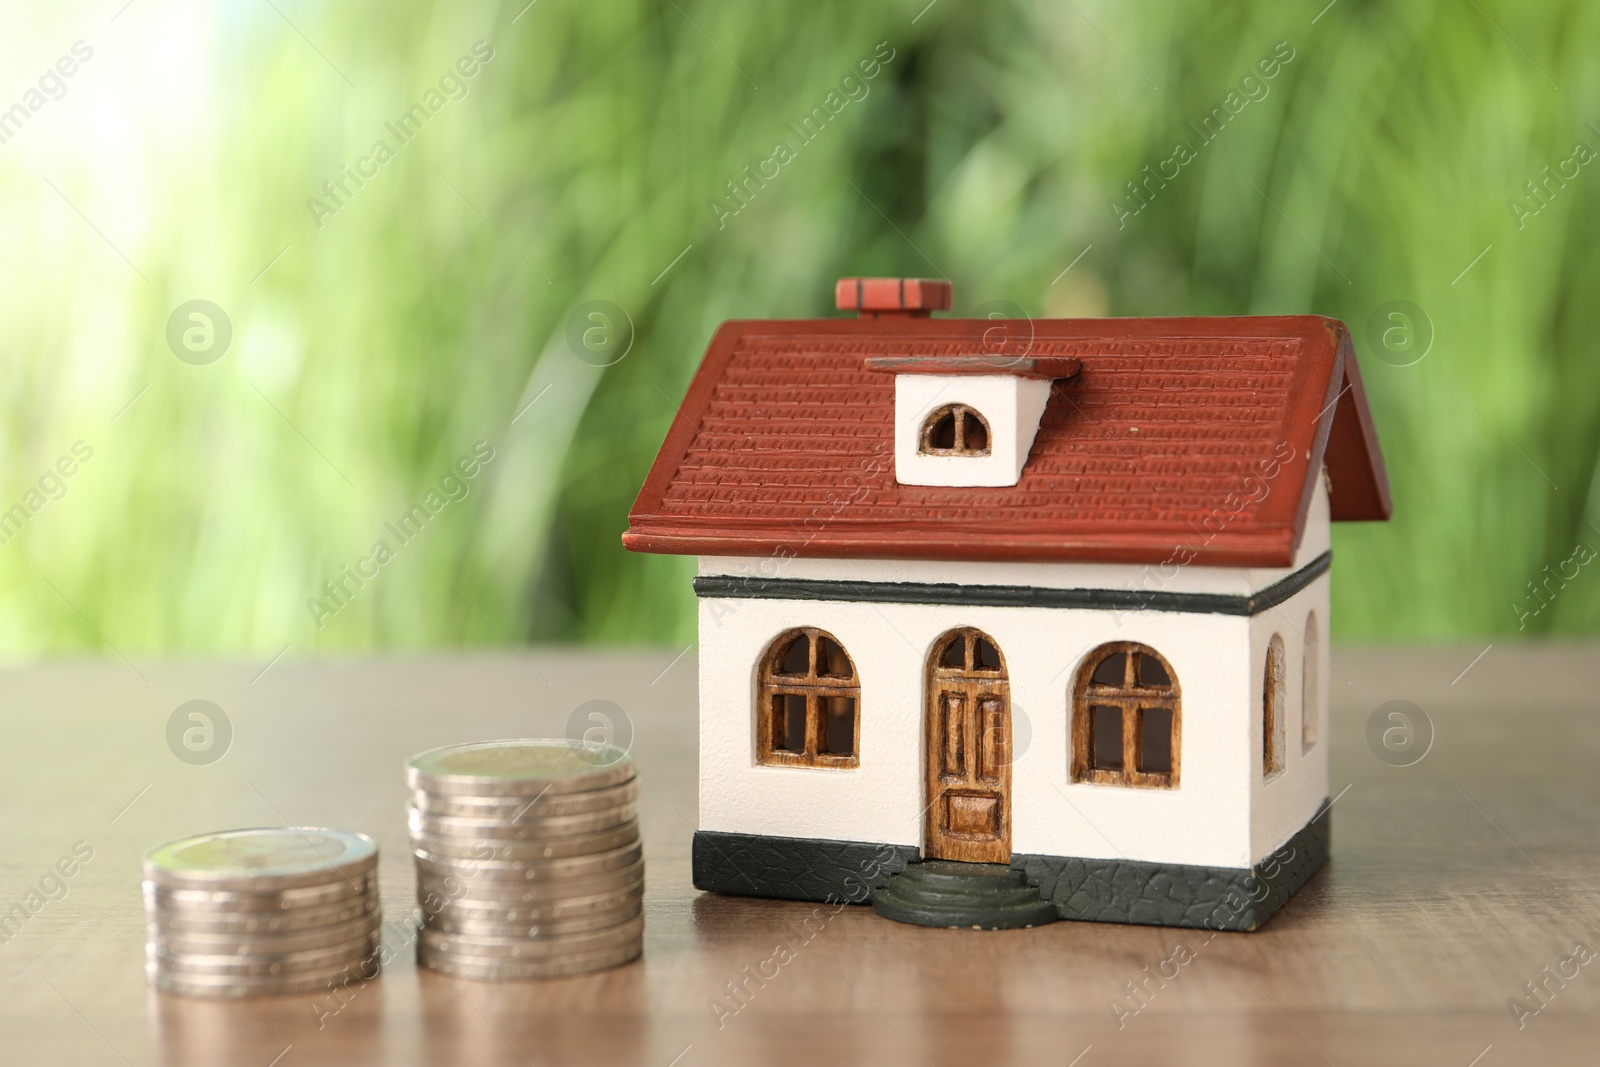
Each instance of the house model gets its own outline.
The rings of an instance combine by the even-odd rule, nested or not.
[[[700,791],[692,877],[704,891],[805,900],[867,902],[887,916],[936,926],[1022,926],[1063,918],[1239,930],[1255,929],[1324,863],[1329,853],[1328,680],[1330,522],[1387,519],[1389,488],[1348,329],[1318,316],[991,321],[932,318],[952,302],[946,281],[843,279],[836,304],[858,316],[818,321],[728,321],[716,333],[631,513],[624,543],[630,550],[698,555]]]

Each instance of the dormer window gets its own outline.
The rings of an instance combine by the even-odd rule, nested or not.
[[[932,412],[924,423],[918,449],[920,454],[942,456],[990,456],[990,430],[987,421],[975,409],[963,404],[948,404]]]
[[[964,487],[998,487],[1018,485],[1056,380],[1076,377],[1081,365],[1076,357],[1045,355],[1003,360],[987,355],[869,356],[864,361],[867,370],[895,374],[895,479],[901,485]]]

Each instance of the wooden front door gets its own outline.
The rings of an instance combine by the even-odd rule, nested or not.
[[[1003,658],[994,642],[976,629],[965,628],[947,633],[934,644],[927,669],[925,750],[926,760],[925,857],[972,862],[1008,863],[1011,855],[1010,766],[1011,733],[1009,687]]]

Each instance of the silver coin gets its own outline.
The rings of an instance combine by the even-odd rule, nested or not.
[[[419,900],[423,916],[431,924],[435,916],[446,917],[452,921],[487,922],[509,924],[557,921],[599,913],[611,913],[640,903],[644,896],[642,879],[634,885],[610,892],[527,903],[513,903],[465,899],[444,900],[436,898],[431,906],[425,901]]]
[[[148,853],[143,862],[144,878],[169,888],[264,892],[324,884],[338,878],[354,879],[375,869],[378,857],[377,842],[364,834],[314,827],[274,827],[227,831],[200,835],[168,843]]]
[[[419,897],[426,892],[439,901],[466,901],[504,905],[542,905],[567,898],[584,898],[640,887],[643,883],[644,864],[641,860],[631,865],[608,873],[576,878],[555,879],[538,882],[489,881],[481,882],[423,880],[419,874]],[[426,909],[432,907],[426,898],[420,901]]]
[[[575,793],[553,794],[549,793],[533,798],[522,796],[493,796],[439,795],[420,790],[414,792],[414,806],[429,815],[471,817],[510,821],[525,817],[569,816],[590,813],[637,802],[638,784],[634,778],[617,785]]]
[[[605,951],[636,943],[642,935],[644,920],[641,915],[607,928],[579,933],[560,934],[534,939],[519,937],[496,937],[450,933],[425,927],[419,931],[419,944],[430,951],[465,959],[547,959]]]
[[[636,819],[636,805],[626,804],[603,811],[568,816],[538,817],[527,816],[516,820],[508,820],[432,815],[409,806],[406,811],[411,833],[454,838],[508,840],[546,839],[589,834],[622,825]]]
[[[405,770],[408,787],[438,795],[493,796],[531,796],[572,793],[609,787],[634,777],[632,761],[623,750],[607,745],[592,745],[570,740],[515,739],[449,746],[420,753],[407,761]]]
[[[367,875],[278,891],[249,891],[186,889],[174,889],[146,880],[141,884],[146,906],[164,907],[201,914],[210,913],[236,914],[246,912],[271,913],[315,908],[365,897],[377,898],[378,876],[374,872]]]
[[[146,963],[157,965],[165,972],[189,976],[224,975],[246,978],[280,975],[295,975],[337,970],[373,956],[381,949],[381,934],[375,932],[359,940],[338,946],[273,955],[244,956],[167,952],[147,943],[145,947]]]
[[[595,912],[591,914],[529,922],[506,922],[458,918],[452,917],[448,909],[427,917],[426,928],[446,934],[499,938],[534,940],[602,930],[617,926],[642,915],[642,904],[637,901],[607,912]]]
[[[307,930],[247,933],[178,930],[167,927],[159,922],[146,924],[146,943],[157,947],[160,954],[189,954],[248,957],[273,956],[341,945],[374,933],[382,923],[382,910],[374,910],[342,923]]]
[[[236,913],[217,910],[200,911],[146,903],[145,914],[147,923],[153,922],[166,931],[241,935],[283,933],[326,928],[357,919],[380,908],[377,894],[373,893],[323,906],[274,911],[244,911]]]
[[[620,966],[640,956],[643,950],[642,940],[605,951],[544,960],[485,959],[459,956],[427,949],[419,943],[417,957],[419,965],[448,976],[472,980],[491,981],[525,980],[573,976]]]
[[[146,962],[158,964],[165,972],[189,975],[198,974],[257,975],[299,974],[331,969],[369,957],[378,950],[381,939],[377,932],[348,943],[310,950],[270,955],[242,956],[163,951],[158,946],[147,944],[145,948]]]
[[[412,849],[436,858],[471,860],[490,862],[522,862],[568,858],[610,851],[639,842],[638,821],[632,820],[624,824],[590,834],[559,838],[508,841],[439,837],[415,832],[411,836]]]
[[[642,856],[642,844],[635,842],[609,851],[580,856],[541,860],[511,861],[493,861],[437,857],[420,850],[413,850],[419,874],[435,878],[451,877],[472,884],[488,881],[505,881],[520,882],[559,879],[569,880],[608,873],[638,861]]]
[[[249,976],[194,974],[169,971],[158,965],[146,963],[146,974],[150,984],[161,992],[208,999],[310,993],[331,990],[356,981],[369,981],[378,977],[381,969],[379,960],[375,954],[367,959],[323,971],[292,975]]]

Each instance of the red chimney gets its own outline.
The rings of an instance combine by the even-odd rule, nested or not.
[[[836,284],[836,306],[842,310],[857,310],[861,318],[898,317],[928,318],[933,310],[948,310],[952,304],[953,289],[949,281],[933,279],[877,278],[842,278]]]

